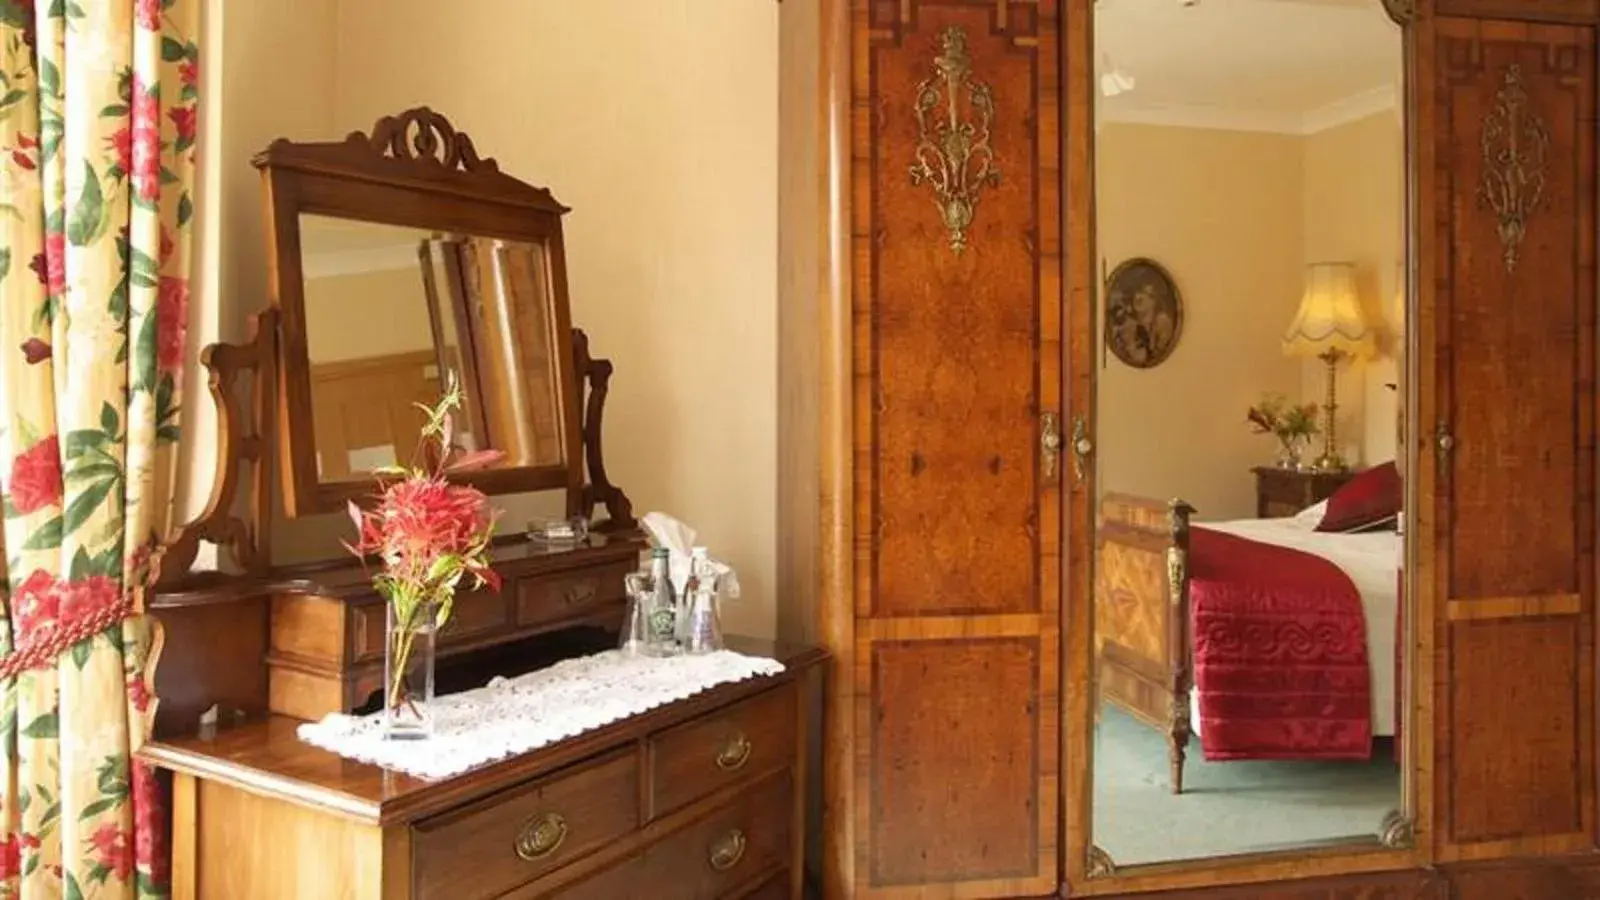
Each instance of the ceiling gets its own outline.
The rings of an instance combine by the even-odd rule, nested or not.
[[[1134,78],[1133,89],[1113,97],[1099,96],[1101,119],[1307,133],[1394,107],[1403,69],[1402,31],[1386,15],[1380,0],[1195,0],[1187,7],[1182,0],[1098,0],[1096,7],[1096,50],[1101,74],[1113,69]]]
[[[419,239],[429,236],[430,232],[399,226],[328,216],[305,214],[300,217],[301,244],[305,253],[323,253],[403,247],[414,254]]]
[[[306,278],[320,278],[418,267],[418,241],[429,236],[430,232],[398,226],[303,213],[299,219],[303,272]]]

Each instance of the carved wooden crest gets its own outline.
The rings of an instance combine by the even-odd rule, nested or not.
[[[253,165],[266,170],[279,170],[419,188],[561,215],[569,211],[548,190],[528,183],[502,172],[494,158],[480,158],[469,135],[456,129],[446,117],[427,107],[417,107],[376,120],[369,134],[356,130],[338,142],[295,142],[279,138],[254,158]]]
[[[479,159],[469,135],[456,130],[444,116],[426,107],[417,107],[393,116],[386,116],[376,121],[370,138],[359,132],[353,132],[346,140],[366,142],[375,153],[406,161],[436,163],[446,169],[460,169],[467,172],[499,172],[498,166],[494,159]]]

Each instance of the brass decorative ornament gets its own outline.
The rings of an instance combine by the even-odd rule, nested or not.
[[[966,32],[958,27],[948,27],[939,34],[940,51],[933,61],[934,74],[918,84],[914,106],[919,138],[910,172],[912,185],[930,184],[953,250],[959,254],[967,245],[967,231],[974,217],[982,188],[999,184],[1000,175],[990,143],[990,127],[996,107],[990,87],[972,76]],[[963,118],[963,94],[966,100]]]
[[[1110,877],[1116,874],[1116,865],[1112,857],[1102,848],[1097,845],[1091,845],[1088,856],[1087,876],[1092,879]]]
[[[1546,184],[1546,160],[1551,137],[1547,125],[1530,106],[1529,97],[1523,83],[1521,66],[1513,63],[1507,69],[1493,109],[1485,116],[1481,141],[1484,169],[1478,193],[1478,205],[1488,207],[1498,218],[1498,232],[1503,248],[1503,259],[1507,272],[1513,272],[1517,265],[1529,218],[1541,204]]]
[[[1415,839],[1414,825],[1410,818],[1398,810],[1392,810],[1383,818],[1378,835],[1380,843],[1385,847],[1391,849],[1409,849],[1413,847]]]

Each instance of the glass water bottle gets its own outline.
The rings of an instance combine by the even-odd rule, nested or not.
[[[680,649],[677,640],[678,608],[671,581],[668,551],[666,547],[655,547],[651,554],[651,577],[652,587],[647,615],[649,629],[648,654],[654,656],[668,656],[677,655]]]
[[[723,640],[717,601],[718,581],[717,574],[705,548],[699,547],[693,549],[689,587],[685,592],[686,615],[680,642],[688,653],[695,654],[711,653],[723,648]]]

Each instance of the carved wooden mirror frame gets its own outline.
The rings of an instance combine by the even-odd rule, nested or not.
[[[252,161],[263,175],[271,302],[280,312],[278,385],[280,455],[285,513],[290,517],[342,509],[346,501],[370,494],[374,480],[323,481],[318,478],[311,413],[312,393],[307,335],[299,216],[308,213],[420,229],[442,230],[545,245],[548,253],[555,337],[571,333],[561,218],[568,210],[547,191],[502,173],[493,159],[479,158],[470,138],[433,110],[421,107],[378,120],[369,135],[355,131],[342,142],[302,143],[278,139]],[[494,495],[564,488],[570,511],[578,508],[584,488],[582,428],[574,353],[555,352],[564,464],[497,468],[459,474],[456,479]]]
[[[1087,536],[1068,533],[1069,577],[1063,623],[1064,769],[1063,829],[1067,888],[1072,896],[1115,894],[1227,884],[1247,884],[1323,875],[1410,869],[1429,865],[1425,829],[1431,820],[1433,789],[1424,761],[1432,759],[1432,668],[1418,678],[1420,662],[1433,660],[1432,630],[1418,625],[1433,620],[1431,592],[1421,589],[1416,563],[1421,530],[1408,518],[1404,565],[1405,650],[1397,689],[1406,697],[1401,718],[1401,795],[1398,808],[1373,826],[1373,835],[1338,844],[1122,867],[1093,842],[1094,748],[1094,528]],[[1094,124],[1096,89],[1089,60],[1094,60],[1094,0],[1065,0],[1066,119],[1066,247],[1080,249],[1081,257],[1068,262],[1069,330],[1084,335],[1097,334],[1094,303],[1080,300],[1096,296],[1094,198]],[[1418,257],[1419,197],[1431,150],[1416,140],[1431,112],[1418,96],[1417,61],[1419,0],[1379,0],[1398,27],[1404,50],[1402,106],[1405,138],[1405,193],[1406,317],[1408,324],[1400,353],[1406,376],[1401,408],[1415,408],[1419,373],[1417,313],[1420,285],[1416,273],[1428,270]],[[1093,341],[1073,340],[1074,359],[1067,389],[1072,408],[1093,415],[1096,388]],[[1083,488],[1070,498],[1069,525],[1095,521],[1095,491]],[[1405,416],[1406,433],[1396,454],[1401,471],[1417,472],[1415,416]],[[1420,510],[1419,493],[1432,490],[1408,477],[1405,487],[1407,511]]]

